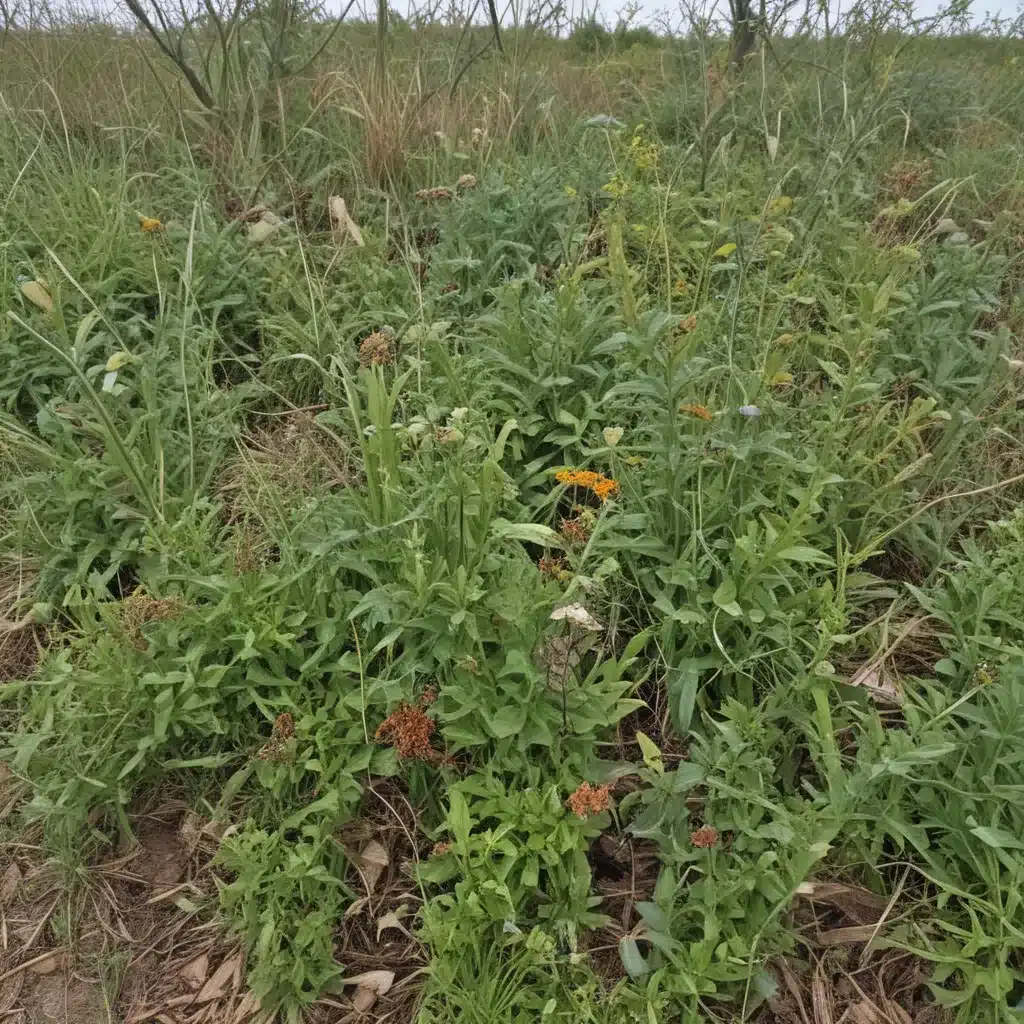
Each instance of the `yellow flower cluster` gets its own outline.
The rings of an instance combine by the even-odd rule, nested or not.
[[[585,470],[565,470],[556,473],[556,480],[562,484],[589,489],[603,502],[620,491],[618,482],[597,472]]]

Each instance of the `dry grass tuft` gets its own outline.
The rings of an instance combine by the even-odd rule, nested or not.
[[[254,519],[263,523],[278,520],[286,501],[317,493],[335,486],[348,484],[357,476],[357,468],[352,455],[337,437],[321,429],[310,410],[300,410],[273,418],[270,426],[255,429],[238,445],[236,454],[228,459],[221,472],[217,489],[224,506],[227,522],[238,525]],[[249,547],[254,548],[253,538],[249,538]]]

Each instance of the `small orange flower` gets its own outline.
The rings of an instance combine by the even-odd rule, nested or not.
[[[564,470],[557,473],[555,477],[558,482],[570,486],[580,487],[591,490],[603,504],[610,497],[619,493],[620,488],[618,482],[597,472],[585,470]]]
[[[689,834],[692,845],[696,848],[712,848],[718,844],[720,836],[718,830],[714,827],[709,825],[705,825]]]
[[[140,228],[143,232],[152,234],[160,231],[163,225],[159,219],[147,217],[140,217]]]
[[[679,411],[696,417],[706,422],[712,422],[714,416],[705,405],[685,403],[679,406]]]
[[[575,816],[586,819],[590,814],[597,814],[609,809],[611,805],[610,792],[610,786],[606,784],[595,787],[585,781],[567,798],[566,805]]]

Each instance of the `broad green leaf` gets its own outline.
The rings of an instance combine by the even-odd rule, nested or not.
[[[644,763],[659,775],[664,774],[664,766],[660,750],[656,744],[643,732],[638,730],[635,735],[642,752]]]
[[[737,596],[736,584],[728,578],[717,588],[712,597],[714,604],[733,617],[738,617],[742,615],[742,610],[736,600]]]
[[[714,255],[723,258],[730,256],[737,248],[737,243],[729,242],[724,244],[715,251]]]
[[[648,973],[648,966],[639,949],[635,940],[629,937],[623,937],[619,942],[619,951],[623,965],[631,977],[640,977]]]
[[[527,715],[527,708],[523,706],[507,706],[502,708],[493,716],[489,719],[488,723],[494,736],[499,739],[514,735],[523,729]]]
[[[977,826],[970,829],[971,833],[988,846],[997,849],[1024,850],[1024,843],[1010,832],[995,827]]]
[[[500,539],[512,539],[550,548],[563,548],[563,542],[559,534],[548,526],[537,523],[512,523],[507,520],[499,518],[492,523],[491,529],[494,536]]]

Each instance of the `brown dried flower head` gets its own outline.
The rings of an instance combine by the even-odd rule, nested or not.
[[[423,710],[402,702],[397,709],[388,716],[378,729],[375,737],[378,742],[387,743],[394,747],[400,759],[414,759],[434,763],[441,759],[442,755],[431,746],[430,739],[435,729],[435,722],[425,714]]]
[[[418,201],[429,204],[454,200],[455,194],[451,188],[441,186],[419,190],[415,193],[415,197]]]
[[[695,314],[690,314],[679,322],[678,327],[679,331],[685,334],[690,333],[696,329],[697,325],[697,318]]]
[[[295,732],[295,726],[294,719],[291,713],[285,712],[278,715],[275,720],[272,734],[274,739],[285,740],[294,736]]]
[[[478,183],[477,177],[471,173],[467,173],[462,175],[458,178],[456,188],[461,191],[476,189]]]
[[[146,650],[146,640],[142,632],[142,627],[149,622],[173,620],[181,616],[184,608],[184,602],[178,597],[160,599],[154,598],[147,594],[144,588],[140,587],[122,601],[120,612],[122,623],[134,646],[139,650]]]
[[[432,847],[430,856],[439,857],[450,851],[451,843],[447,841],[439,841]]]
[[[587,782],[582,782],[578,788],[567,798],[566,805],[575,816],[586,819],[590,814],[597,814],[609,809],[611,805],[610,792],[610,785],[593,786]]]
[[[382,329],[369,334],[361,343],[359,349],[359,362],[362,367],[381,366],[393,364],[395,356],[393,337]]]
[[[707,849],[712,848],[718,844],[720,836],[718,830],[714,827],[709,825],[705,825],[691,833],[690,838],[692,845],[696,848],[702,848]]]

